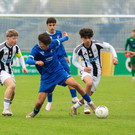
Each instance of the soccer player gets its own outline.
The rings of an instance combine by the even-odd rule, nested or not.
[[[15,55],[19,58],[20,64],[21,62],[23,72],[24,72],[26,75],[27,71],[21,51],[18,45],[17,46],[18,32],[16,30],[12,29],[11,29],[6,32],[7,41],[4,42],[0,44],[0,82],[1,84],[6,86],[6,89],[4,99],[4,109],[2,113],[2,115],[6,116],[12,116],[12,112],[11,111],[10,106],[14,98],[15,94],[15,79],[13,73],[12,67],[13,59]]]
[[[135,29],[133,29],[131,33],[132,36],[127,39],[125,46],[125,56],[128,57],[126,52],[127,50],[128,45],[129,47],[129,51],[135,52]],[[135,81],[135,56],[134,56],[130,58],[131,69],[132,77],[133,81]]]
[[[56,51],[58,59],[66,72],[69,74],[71,74],[71,72],[68,64],[70,64],[69,59],[66,52],[64,47],[62,43],[61,45],[57,47]],[[56,28],[56,19],[53,17],[49,17],[51,18],[48,18],[46,22],[48,30],[49,31],[46,31],[52,39],[58,39],[62,37],[62,35],[61,31],[57,30],[55,30]],[[68,86],[69,89],[72,97],[72,103],[75,103],[79,101],[77,97],[76,90],[77,89],[72,88],[74,87]],[[49,93],[47,97],[48,98],[48,102],[46,106],[46,110],[48,111],[51,110],[52,102],[52,93]]]
[[[81,78],[85,83],[86,84],[85,91],[91,96],[96,90],[100,80],[101,74],[101,57],[100,55],[101,49],[109,49],[113,56],[114,57],[112,61],[114,65],[117,65],[118,63],[117,57],[116,53],[114,49],[109,43],[92,40],[93,34],[93,30],[89,28],[84,28],[80,30],[79,35],[80,33],[80,38],[82,39],[83,43],[82,43],[75,48],[73,52],[73,59],[72,61],[75,66],[79,69],[80,69]],[[77,114],[76,109],[81,106],[82,106],[83,101],[82,103],[83,98],[82,100],[81,98],[81,103],[79,102],[75,104],[72,108],[72,113],[73,115]],[[84,113],[87,114],[91,113],[90,112],[89,107],[85,101],[84,99],[84,101],[85,105],[84,109]],[[78,60],[79,56],[81,57],[82,65],[78,63]]]
[[[39,43],[34,46],[26,62],[31,65],[36,65],[37,70],[38,70],[41,75],[41,79],[39,92],[38,99],[36,102],[34,110],[26,116],[26,118],[30,118],[36,116],[38,113],[48,94],[48,93],[52,93],[54,89],[57,84],[63,86],[69,85],[75,88],[83,97],[86,100],[93,110],[94,112],[96,108],[94,104],[91,100],[89,96],[77,82],[65,71],[63,67],[60,63],[57,57],[56,50],[56,49],[60,44],[61,46],[61,42],[68,40],[68,37],[66,31],[64,34],[64,37],[56,40],[51,41],[51,40],[50,36],[46,33],[40,34],[38,37]]]

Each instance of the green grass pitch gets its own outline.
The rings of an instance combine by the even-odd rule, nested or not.
[[[102,77],[99,85],[97,90],[92,98],[96,105],[104,105],[108,107],[109,111],[109,115],[107,119],[99,119],[92,113],[88,115],[83,114],[83,106],[78,109],[78,116],[70,116],[70,109],[72,105],[71,101],[71,97],[68,88],[66,87],[57,86],[53,94],[53,99],[52,110],[49,112],[45,111],[46,102],[42,107],[39,114],[34,118],[30,119],[26,119],[25,116],[33,110],[35,102],[37,99],[40,80],[40,76],[16,76],[16,82],[17,84],[16,89],[16,93],[14,101],[11,107],[13,113],[13,117],[9,117],[0,115],[0,135],[135,135],[135,82],[132,82],[131,77],[129,76]],[[3,100],[5,89],[4,85],[0,91],[0,111],[3,112]],[[85,84],[81,81],[79,76],[74,76],[75,80],[79,83],[85,88]],[[79,93],[77,97],[80,97]]]

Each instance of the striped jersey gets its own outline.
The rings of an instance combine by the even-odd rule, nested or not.
[[[20,49],[18,45],[13,46],[9,46],[5,43],[7,42],[4,42],[0,44],[0,72],[3,70],[9,73],[10,74],[12,74],[13,73],[12,68],[13,59],[16,54],[19,55],[20,53]]]
[[[87,67],[91,68],[92,75],[97,77],[101,75],[101,67],[102,69],[101,60],[101,54],[100,56],[101,49],[109,49],[113,56],[116,57],[117,57],[116,53],[114,49],[109,43],[96,41],[94,40],[91,41],[91,46],[88,48],[85,47],[83,43],[82,43],[75,48],[73,52],[73,59],[72,61],[74,65],[78,68],[83,71],[85,67]],[[82,64],[81,66],[79,62],[78,64],[78,59],[79,55],[81,58]]]

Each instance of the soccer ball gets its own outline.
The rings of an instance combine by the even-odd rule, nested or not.
[[[105,106],[98,106],[95,111],[95,115],[99,118],[107,118],[107,117],[109,113],[109,111],[107,107]]]

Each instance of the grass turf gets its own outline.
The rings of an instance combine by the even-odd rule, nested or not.
[[[135,82],[131,82],[131,77],[127,76],[102,77],[99,85],[97,90],[92,97],[92,99],[96,105],[106,105],[109,109],[109,115],[107,119],[98,119],[93,113],[89,115],[83,114],[83,107],[79,108],[77,116],[70,116],[70,109],[72,105],[70,93],[67,87],[66,88],[59,86],[57,86],[53,94],[53,99],[52,110],[49,112],[45,111],[45,107],[46,103],[42,106],[40,113],[34,118],[30,119],[26,119],[25,116],[33,110],[36,99],[37,101],[40,78],[39,76],[16,76],[16,84],[17,82],[16,91],[16,95],[13,103],[11,107],[13,113],[13,117],[0,116],[0,135],[42,135],[102,135],[135,135]],[[0,110],[2,113],[3,107],[3,100],[5,89],[4,85],[0,91]],[[85,84],[81,81],[79,76],[74,76],[75,80],[79,83],[85,88]],[[79,93],[77,97],[80,97]]]

